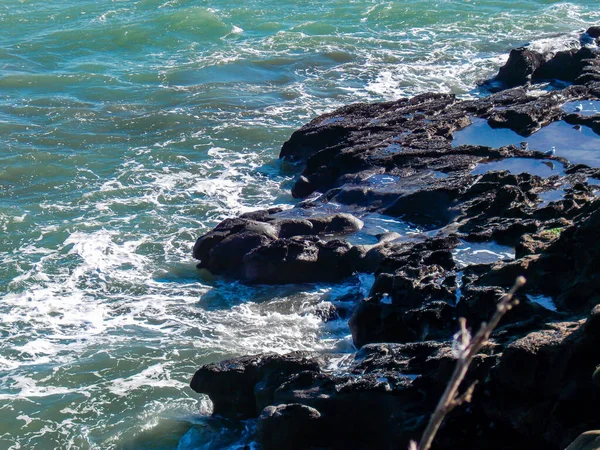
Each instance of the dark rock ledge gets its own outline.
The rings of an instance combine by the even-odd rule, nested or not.
[[[453,146],[454,135],[479,117],[493,128],[507,128],[525,137],[558,120],[600,133],[600,114],[588,115],[563,108],[564,103],[600,100],[599,28],[591,28],[580,37],[585,46],[556,54],[538,53],[526,48],[513,50],[506,65],[488,85],[500,91],[478,100],[461,101],[448,94],[427,94],[391,102],[349,105],[317,118],[295,132],[283,146],[280,156],[301,169],[291,193],[298,198],[308,198],[291,210],[269,209],[226,220],[198,240],[193,250],[201,268],[251,283],[281,283],[340,280],[358,271],[377,275],[370,296],[356,304],[349,323],[357,352],[346,370],[328,371],[327,355],[300,353],[247,356],[200,367],[191,383],[191,388],[212,398],[215,414],[234,420],[257,419],[256,438],[264,449],[319,448],[368,449],[407,448],[408,441],[419,437],[454,367],[451,339],[461,315],[473,326],[491,315],[499,295],[521,274],[529,280],[520,295],[521,305],[506,316],[483,352],[476,359],[468,377],[480,380],[472,403],[452,411],[435,442],[435,449],[563,449],[583,431],[600,428],[600,391],[591,375],[600,363],[600,238],[600,169],[546,154],[548,149],[510,145],[498,148],[478,145]],[[374,214],[397,218],[421,231],[410,239],[395,232],[378,236],[378,243],[352,245],[349,241]],[[515,259],[482,264],[459,260],[462,242],[477,243],[495,242],[515,248]],[[477,170],[487,163],[517,161],[526,169],[523,173]],[[551,80],[571,83],[568,87],[544,92],[527,90],[529,84]],[[535,167],[546,167],[550,175],[542,177]],[[544,307],[539,299],[553,302],[555,307]],[[561,194],[547,202],[547,194]]]

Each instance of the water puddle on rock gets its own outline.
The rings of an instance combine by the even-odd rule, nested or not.
[[[360,217],[364,224],[363,228],[359,231],[351,235],[345,236],[349,243],[353,245],[372,245],[378,243],[379,239],[379,235],[386,233],[399,233],[397,239],[405,240],[417,238],[419,236],[427,237],[430,234],[424,233],[422,229],[401,220],[384,215],[375,213],[371,213],[364,216]]]
[[[531,301],[538,304],[543,307],[549,310],[556,312],[557,310],[556,304],[554,302],[550,297],[539,295],[526,294],[526,297]]]
[[[472,124],[461,130],[455,132],[452,146],[457,147],[463,145],[477,145],[486,146],[494,148],[498,148],[512,144],[518,146],[520,142],[527,140],[510,129],[501,128],[495,129],[490,127],[486,119],[471,117]]]
[[[529,149],[545,152],[555,148],[555,155],[563,157],[575,164],[583,164],[593,167],[600,167],[600,137],[589,128],[584,126],[577,129],[563,121],[554,122],[528,137],[521,136],[509,129],[495,129],[489,126],[486,119],[472,118],[472,125],[454,133],[453,147],[464,145],[478,145],[496,148],[512,144],[518,146],[523,142],[527,143]]]
[[[387,173],[381,174],[375,174],[370,176],[362,181],[362,185],[369,188],[374,191],[382,193],[402,193],[411,192],[422,188],[424,184],[437,180],[446,178],[450,175],[439,171],[429,171],[406,177],[401,177]]]
[[[493,241],[487,242],[473,242],[461,241],[461,244],[452,251],[453,258],[459,269],[463,269],[472,265],[493,263],[500,261],[514,260],[515,256],[515,248],[499,244]],[[462,293],[464,270],[457,270],[456,277],[457,288],[455,294],[455,301],[457,305],[462,299]]]
[[[562,107],[563,111],[569,114],[576,113],[587,117],[595,115],[600,114],[600,101],[596,100],[589,100],[585,101],[574,101],[565,103]]]
[[[591,177],[587,177],[586,182],[587,184],[594,189],[594,194],[596,197],[600,196],[600,180],[596,178]]]
[[[461,244],[453,250],[453,256],[456,263],[461,269],[470,265],[483,264],[488,264],[503,260],[511,260],[515,258],[515,251],[513,247],[502,245],[492,241],[488,242],[473,242],[461,241]]]
[[[539,194],[539,197],[541,201],[538,205],[538,208],[542,208],[549,205],[551,203],[559,201],[564,200],[565,194],[566,194],[566,190],[572,187],[569,183],[552,190],[547,191]]]
[[[464,271],[458,271],[456,274],[456,283],[457,287],[455,293],[455,303],[457,306],[462,297],[462,292]]]
[[[369,177],[363,181],[364,185],[380,192],[394,192],[398,191],[402,183],[402,179],[398,176],[387,174],[376,174]]]
[[[379,153],[383,156],[387,156],[396,154],[400,153],[404,151],[404,147],[401,145],[397,143],[392,143],[388,145],[385,148],[379,149]]]
[[[539,176],[543,178],[547,178],[553,175],[565,176],[564,165],[558,161],[544,160],[529,158],[508,158],[500,160],[491,160],[478,164],[471,173],[475,175],[480,174],[484,174],[491,171],[508,171],[515,175],[523,173],[528,173]]]

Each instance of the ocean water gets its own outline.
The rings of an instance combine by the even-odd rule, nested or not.
[[[476,82],[493,74],[505,60],[510,49],[523,44],[568,46],[581,30],[600,21],[597,0],[561,2],[552,0],[506,1],[491,0],[389,1],[346,0],[285,2],[274,0],[240,1],[132,0],[4,0],[0,5],[0,351],[0,449],[202,449],[235,448],[251,441],[252,423],[232,424],[209,416],[211,402],[187,388],[192,375],[201,364],[248,353],[318,350],[342,354],[353,350],[345,321],[322,322],[316,313],[318,301],[336,302],[368,291],[372,278],[362,273],[340,284],[249,287],[198,272],[190,253],[196,238],[226,217],[274,205],[293,206],[290,189],[295,170],[277,161],[278,149],[294,130],[315,116],[350,102],[388,100],[429,91],[450,92],[464,98],[483,95]]]

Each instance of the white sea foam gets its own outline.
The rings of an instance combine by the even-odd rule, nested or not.
[[[112,380],[108,390],[116,395],[123,396],[131,395],[132,392],[143,387],[163,388],[168,387],[179,389],[184,389],[188,387],[188,384],[180,381],[171,379],[169,370],[162,364],[154,364],[139,373],[125,379],[119,378]]]
[[[459,267],[463,268],[470,265],[481,264],[486,264],[493,263],[500,260],[507,260],[514,259],[515,255],[514,250],[512,247],[501,245],[494,242],[464,242],[453,251],[453,256]]]
[[[34,419],[26,415],[20,415],[16,417],[18,419],[16,420],[21,420],[25,421],[25,426],[26,426],[33,422]]]
[[[528,45],[529,48],[535,51],[542,52],[551,52],[555,53],[561,51],[580,48],[579,33],[571,33],[566,35],[561,35],[560,37],[554,36],[537,39],[532,41]]]
[[[323,322],[314,315],[288,314],[283,314],[276,312],[268,312],[262,313],[257,310],[257,305],[246,303],[241,305],[233,307],[229,313],[211,312],[207,315],[208,320],[206,338],[194,340],[194,346],[220,348],[230,353],[246,353],[253,354],[265,351],[270,351],[282,354],[294,350],[312,350],[322,346],[318,339]],[[269,335],[264,335],[263,330],[270,330]]]
[[[106,281],[109,273],[113,272],[110,270],[118,267],[129,266],[136,268],[143,268],[145,261],[143,257],[135,253],[134,251],[142,241],[128,241],[121,244],[117,244],[113,242],[114,232],[112,233],[105,230],[101,230],[90,234],[80,232],[74,233],[67,238],[64,243],[66,245],[74,244],[69,253],[70,254],[79,256],[82,260],[81,264],[74,270],[70,278],[71,286],[83,278],[84,274],[88,274],[92,273],[103,281]],[[139,272],[136,271],[134,276],[140,276]]]
[[[73,389],[57,386],[39,386],[37,382],[32,378],[21,376],[12,376],[6,386],[11,390],[18,391],[14,394],[0,394],[0,400],[29,399],[47,397],[57,395],[64,395],[75,392],[83,395],[87,397],[91,395],[86,389]]]
[[[38,339],[31,341],[22,346],[15,346],[14,349],[22,353],[26,353],[35,357],[39,355],[50,355],[48,356],[56,355],[58,352],[57,346],[53,343],[47,339]]]

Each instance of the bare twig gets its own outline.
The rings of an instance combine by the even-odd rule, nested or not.
[[[466,321],[463,317],[459,319],[460,329],[454,337],[453,346],[453,351],[457,357],[457,363],[451,378],[433,414],[417,448],[415,441],[410,443],[409,450],[429,450],[434,437],[447,414],[458,405],[470,401],[475,387],[475,382],[461,395],[457,394],[458,389],[468,370],[470,364],[475,356],[481,349],[505,313],[519,303],[514,297],[515,292],[526,283],[525,277],[518,277],[510,290],[501,298],[489,323],[482,323],[478,332],[472,338],[466,327]]]

